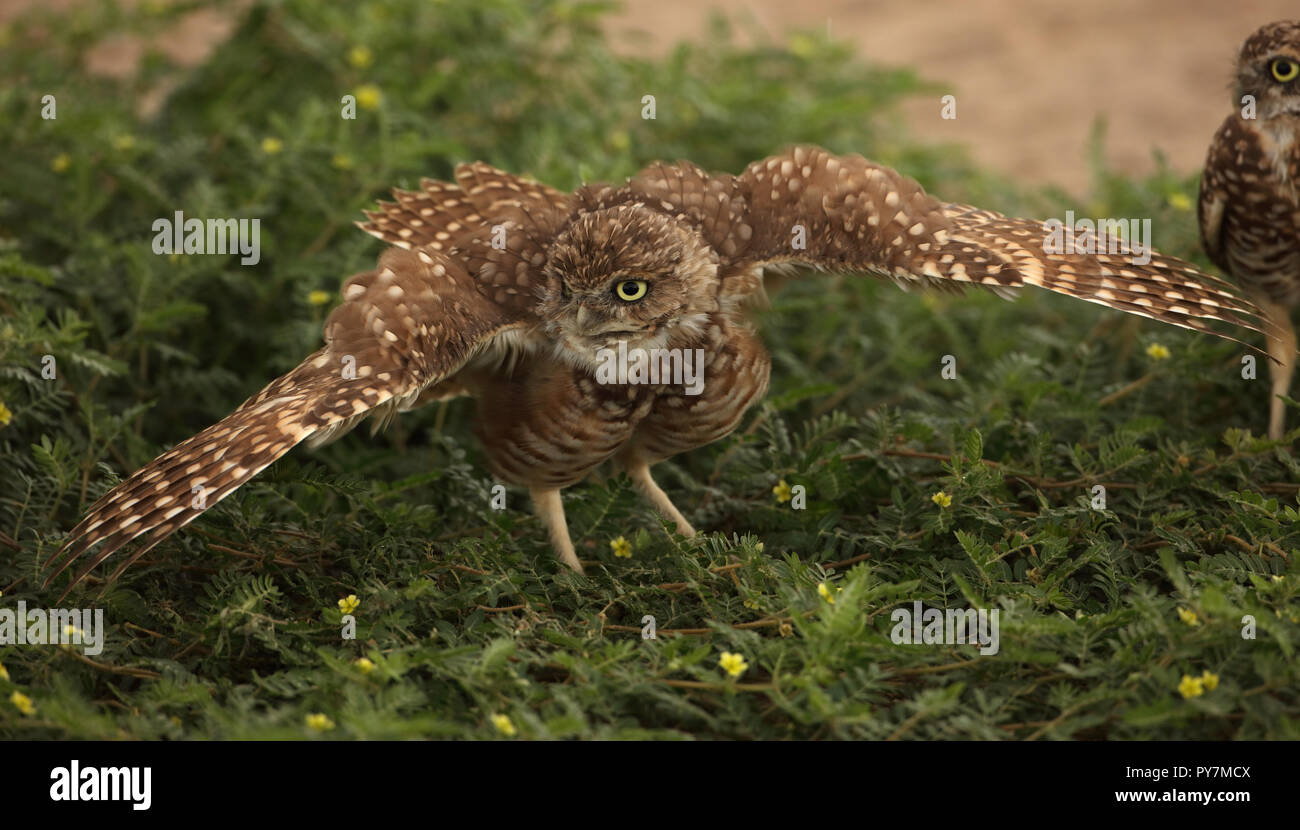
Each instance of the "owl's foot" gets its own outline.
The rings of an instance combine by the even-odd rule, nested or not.
[[[649,502],[666,518],[675,523],[679,533],[689,538],[695,536],[697,532],[673,504],[667,495],[652,478],[649,464],[638,460],[625,462],[625,468],[634,485]]]
[[[583,574],[584,570],[577,556],[568,531],[560,490],[530,488],[530,494],[534,504],[535,512],[547,530],[555,553],[562,563],[579,574]]]

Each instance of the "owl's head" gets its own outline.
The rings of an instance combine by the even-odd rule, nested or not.
[[[627,348],[686,348],[702,330],[708,314],[718,310],[718,256],[695,229],[682,220],[635,202],[581,213],[553,240],[545,267],[546,281],[539,310],[560,354],[578,364],[595,365],[600,349],[617,349],[620,341],[626,341]]]
[[[1269,120],[1279,116],[1300,117],[1300,21],[1278,21],[1261,27],[1244,42],[1238,61],[1236,84],[1236,102],[1239,106],[1243,95],[1252,95],[1256,102],[1256,117],[1262,120]]]

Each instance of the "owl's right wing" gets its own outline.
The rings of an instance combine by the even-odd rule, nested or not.
[[[753,163],[738,177],[717,177],[722,186],[695,196],[698,214],[712,217],[725,238],[718,249],[733,273],[776,267],[866,273],[911,284],[973,286],[1002,291],[1030,285],[1185,328],[1234,339],[1211,329],[1205,320],[1220,321],[1262,332],[1270,327],[1259,310],[1229,284],[1178,259],[1151,252],[1149,262],[1139,263],[1125,246],[1118,253],[1050,252],[1043,223],[934,199],[915,181],[856,155],[836,156],[816,147],[796,146],[785,152]],[[741,281],[733,289],[752,292],[755,286]]]
[[[325,346],[293,370],[268,385],[219,422],[173,447],[103,495],[66,537],[62,546],[45,564],[46,569],[58,564],[45,580],[45,585],[101,543],[64,591],[64,595],[121,546],[144,536],[143,543],[111,575],[110,580],[159,542],[229,495],[300,442],[334,436],[368,415],[407,407],[427,388],[455,375],[478,355],[515,348],[511,339],[526,335],[536,322],[528,313],[497,302],[469,274],[460,261],[432,248],[407,249],[391,248],[382,255],[375,270],[351,277],[343,287],[344,302],[332,312],[325,323]]]

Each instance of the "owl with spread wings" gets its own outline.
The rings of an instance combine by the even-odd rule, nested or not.
[[[708,173],[691,163],[654,163],[620,185],[588,184],[569,194],[480,163],[460,165],[452,182],[422,180],[419,191],[398,190],[359,226],[389,244],[374,270],[350,277],[324,327],[324,346],[222,419],[143,466],[95,502],[47,563],[47,583],[81,559],[68,591],[124,545],[139,540],[109,579],[300,443],[333,440],[368,416],[385,417],[432,401],[468,394],[477,400],[476,430],[495,478],[527,489],[560,561],[581,573],[560,495],[608,460],[627,473],[639,492],[686,537],[696,531],[651,476],[654,463],[726,437],[768,390],[770,358],[745,317],[764,290],[764,276],[809,271],[864,274],[935,288],[981,287],[1004,293],[1029,285],[1202,332],[1214,320],[1261,331],[1259,310],[1226,284],[1171,256],[1049,250],[1043,223],[941,201],[901,174],[855,155],[841,156],[807,145],[752,163],[739,175]],[[701,355],[702,385],[689,389],[667,376],[652,382],[612,381],[599,371],[603,355],[618,350]]]

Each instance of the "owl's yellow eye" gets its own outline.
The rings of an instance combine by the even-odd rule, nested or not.
[[[615,288],[615,294],[621,300],[627,302],[633,302],[642,299],[646,294],[648,290],[648,283],[643,280],[626,280],[618,283]]]
[[[1300,74],[1300,63],[1293,60],[1280,58],[1273,60],[1270,64],[1270,71],[1275,80],[1285,83],[1296,79]]]

